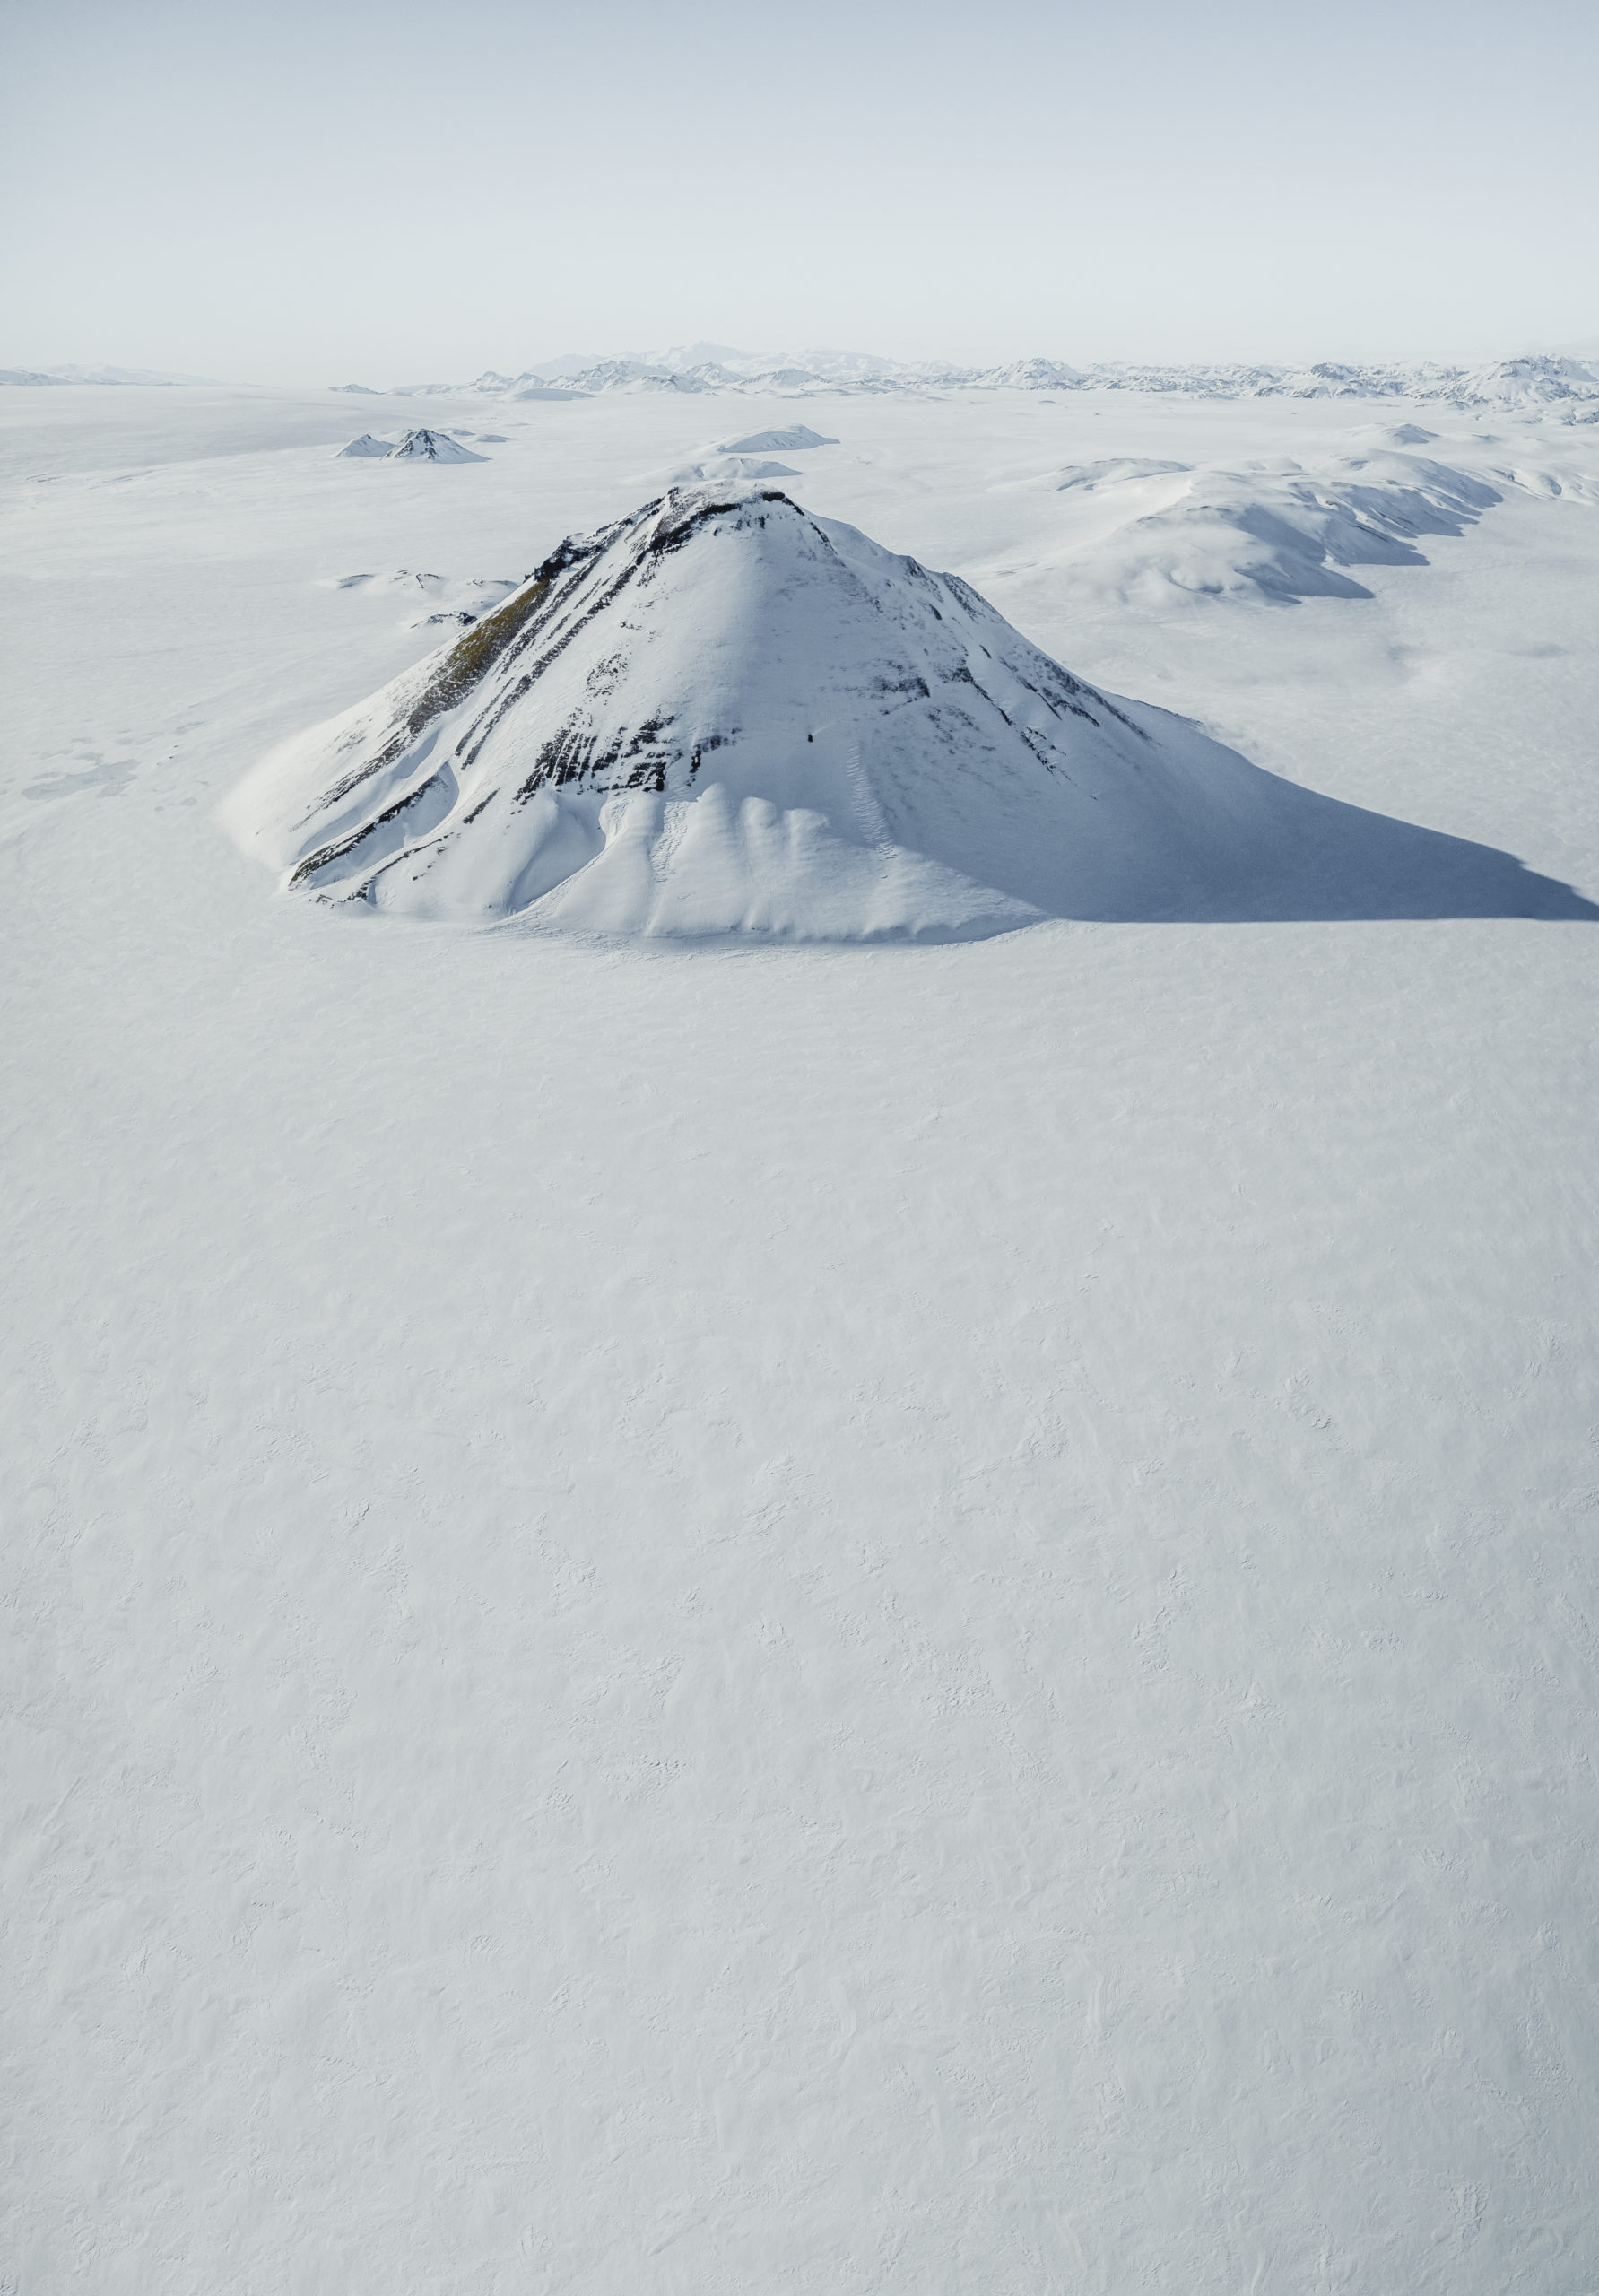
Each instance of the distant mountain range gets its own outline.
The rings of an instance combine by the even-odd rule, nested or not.
[[[1011,389],[1051,393],[1114,390],[1189,395],[1207,398],[1400,399],[1508,411],[1553,411],[1571,420],[1599,420],[1599,362],[1556,354],[1527,354],[1468,367],[1427,362],[1363,364],[1325,361],[1309,365],[1100,362],[1080,368],[1038,357],[978,369],[934,361],[899,362],[871,354],[821,352],[759,356],[706,343],[651,356],[569,357],[513,373],[488,370],[468,382],[408,384],[391,394],[404,397],[484,396],[508,400],[572,399],[619,392],[805,396]],[[341,387],[367,394],[364,385]]]
[[[109,365],[59,365],[39,370],[0,368],[0,385],[35,385],[70,384],[167,386],[215,385],[215,378],[188,374]]]
[[[334,387],[358,396],[445,397],[479,396],[534,402],[578,399],[619,392],[804,397],[1013,389],[1041,393],[1119,390],[1227,400],[1254,398],[1409,400],[1461,408],[1547,413],[1564,421],[1599,421],[1599,358],[1542,352],[1466,366],[1430,362],[1259,364],[1099,362],[1079,367],[1037,356],[980,368],[934,361],[903,361],[865,352],[823,350],[756,354],[723,344],[700,342],[652,354],[571,354],[512,373],[489,370],[469,381],[410,383],[384,390],[354,381]],[[195,385],[213,379],[185,374],[113,366],[56,366],[44,369],[0,369],[0,384]]]

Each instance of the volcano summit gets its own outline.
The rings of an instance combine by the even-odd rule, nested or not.
[[[677,490],[590,536],[569,538],[495,611],[367,700],[274,752],[232,793],[222,817],[233,837],[302,893],[421,918],[687,936],[742,933],[809,939],[968,938],[1059,917],[1091,918],[1311,915],[1571,914],[1571,897],[1500,855],[1323,799],[1256,768],[1168,712],[1105,696],[1045,657],[958,577],[934,574],[765,485]]]

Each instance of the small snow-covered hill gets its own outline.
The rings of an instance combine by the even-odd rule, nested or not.
[[[802,451],[839,443],[838,439],[819,434],[804,423],[780,428],[762,430],[722,445],[719,451],[731,455],[752,454],[776,454]]]
[[[1345,569],[1380,565],[1416,567],[1427,562],[1418,544],[1425,536],[1457,537],[1504,498],[1486,477],[1395,447],[1429,443],[1430,433],[1403,424],[1382,439],[1309,465],[1293,457],[1258,459],[1234,468],[1201,468],[1169,460],[1120,457],[1066,467],[1044,482],[1069,499],[1071,558],[1100,592],[1125,600],[1136,595],[1289,603],[1310,597],[1368,600],[1372,592]]]
[[[1045,656],[963,582],[887,551],[843,522],[813,517],[773,487],[678,489],[591,536],[569,538],[502,605],[372,697],[274,752],[232,795],[222,816],[234,839],[302,893],[418,917],[484,923],[526,913],[539,926],[690,937],[739,931],[800,939],[968,938],[1058,917],[1360,912],[1382,879],[1380,914],[1432,914],[1528,903],[1505,856],[1473,879],[1470,848],[1325,801],[1255,768],[1178,718],[1095,691]]]
[[[467,448],[446,432],[422,428],[406,430],[397,442],[365,432],[337,450],[335,458],[414,460],[439,463],[476,463],[490,458]]]
[[[466,448],[447,434],[425,427],[406,431],[390,451],[389,458],[417,460],[439,463],[459,463],[480,462],[489,459]]]
[[[734,454],[712,454],[703,460],[676,465],[650,482],[663,486],[709,484],[723,493],[743,483],[799,476],[794,465],[771,457]]]

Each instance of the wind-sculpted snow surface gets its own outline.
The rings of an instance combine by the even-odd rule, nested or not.
[[[1521,874],[1508,859],[1324,800],[1255,768],[1178,718],[1097,691],[1038,651],[965,583],[887,552],[843,522],[812,517],[776,489],[749,485],[731,498],[681,488],[592,536],[569,538],[508,598],[453,645],[265,761],[223,808],[233,835],[303,893],[422,918],[483,922],[525,914],[542,926],[693,937],[734,932],[802,939],[969,939],[1061,915],[1097,919],[1249,914],[1534,910],[1570,897]]]

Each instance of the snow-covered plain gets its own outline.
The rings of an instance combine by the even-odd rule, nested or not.
[[[8,665],[0,823],[6,943],[7,2211],[0,2287],[315,2295],[1071,2290],[1586,2295],[1599,2283],[1599,1610],[1595,1101],[1599,428],[1448,409],[1073,390],[840,401],[788,489],[808,509],[963,578],[1073,674],[1171,712],[1287,782],[1481,849],[1485,883],[1552,884],[1543,913],[1395,915],[1382,895],[1276,921],[1044,922],[980,942],[918,947],[539,935],[334,910],[280,894],[213,816],[261,757],[387,683],[439,643],[428,615],[508,596],[558,541],[635,510],[653,473],[704,463],[734,423],[709,401],[656,393],[496,405],[505,440],[474,465],[346,459],[347,398],[54,385],[0,401]],[[792,403],[743,398],[740,435],[792,422]]]

